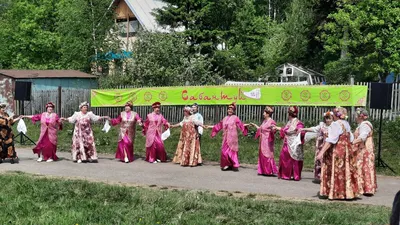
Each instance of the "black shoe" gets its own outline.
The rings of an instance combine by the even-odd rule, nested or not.
[[[239,169],[235,167],[234,167],[231,169],[235,172],[239,172]]]
[[[14,164],[15,162],[13,158],[11,160],[11,164]]]

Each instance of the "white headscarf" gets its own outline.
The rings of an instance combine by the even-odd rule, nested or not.
[[[85,101],[86,102],[82,102],[79,106],[79,110],[80,109],[84,106],[85,106],[89,107],[89,103]]]

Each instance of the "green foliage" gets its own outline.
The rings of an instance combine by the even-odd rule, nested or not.
[[[400,2],[387,0],[370,0],[360,1],[342,0],[337,11],[329,16],[332,21],[324,25],[325,32],[322,36],[327,52],[338,54],[342,51],[342,58],[347,57],[351,59],[352,66],[362,80],[383,80],[385,76],[391,72],[400,73],[400,54],[399,56],[400,44],[398,41],[400,37],[400,32],[398,28],[400,24],[400,17],[398,16],[400,11]]]
[[[216,80],[211,71],[211,63],[205,56],[197,54],[195,55],[189,53],[189,46],[186,44],[185,39],[178,34],[172,33],[172,34],[142,31],[138,36],[132,47],[133,54],[133,58],[125,61],[126,65],[126,71],[117,73],[106,78],[101,78],[100,83],[100,87],[114,87],[122,84],[136,86],[179,86],[187,83],[196,85],[215,84]]]
[[[95,54],[96,50],[108,51],[111,48],[115,48],[119,44],[115,40],[109,41],[113,38],[110,31],[114,23],[113,19],[113,10],[107,10],[110,0],[77,0],[73,1],[61,0],[39,0],[35,1],[25,0],[0,0],[0,68],[27,69],[75,69],[89,71],[91,66],[91,59]]]

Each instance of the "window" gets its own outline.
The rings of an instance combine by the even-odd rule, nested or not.
[[[129,37],[135,36],[135,35],[138,31],[140,27],[139,21],[135,18],[132,18],[132,21],[130,18],[129,22],[129,26],[127,23],[129,21],[125,20],[117,20],[117,23],[119,31],[120,37],[126,37],[128,36],[127,33],[129,29]]]

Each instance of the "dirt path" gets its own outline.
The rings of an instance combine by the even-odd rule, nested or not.
[[[313,174],[309,172],[304,172],[302,181],[297,182],[280,180],[275,177],[267,177],[257,176],[257,171],[253,168],[241,168],[239,173],[231,172],[221,172],[218,165],[206,165],[194,168],[186,167],[182,167],[169,163],[150,164],[140,159],[128,164],[118,162],[109,155],[100,155],[99,163],[95,164],[86,163],[78,164],[72,162],[69,153],[61,152],[57,155],[62,159],[58,162],[48,163],[44,162],[40,163],[36,162],[36,156],[28,149],[18,149],[18,153],[21,163],[12,165],[7,162],[0,165],[0,172],[9,171],[20,171],[30,173],[63,177],[71,177],[109,182],[116,182],[139,185],[153,185],[215,191],[223,191],[265,194],[270,194],[290,198],[296,198],[308,200],[324,201],[328,200],[318,200],[316,195],[319,190],[319,185],[312,183]],[[395,195],[400,188],[400,178],[379,176],[378,177],[379,192],[373,197],[363,197],[359,200],[352,202],[356,203],[391,206]]]

